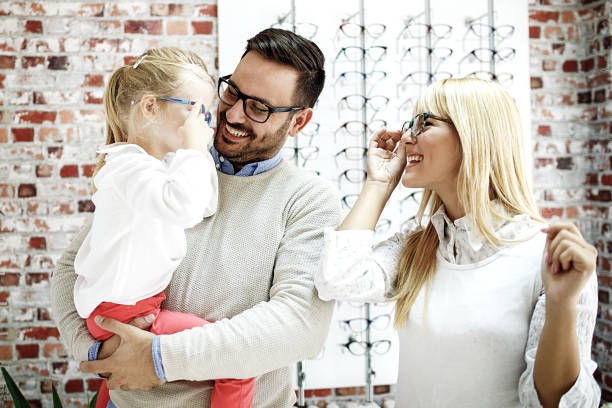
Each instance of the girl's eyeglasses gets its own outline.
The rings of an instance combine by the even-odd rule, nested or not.
[[[198,102],[178,98],[168,97],[159,97],[160,100],[162,100],[170,102],[183,104],[190,105],[194,105]],[[201,109],[204,116],[204,118],[208,125],[210,126],[212,118],[212,116],[211,112],[207,111],[206,110],[204,105],[202,103]]]
[[[389,314],[382,314],[377,316],[372,319],[362,318],[356,318],[345,320],[340,320],[340,326],[344,329],[348,329],[355,333],[359,333],[364,332],[367,328],[371,326],[377,329],[383,329],[387,328],[389,324],[391,319]]]
[[[410,131],[411,137],[415,138],[422,133],[427,123],[427,120],[430,118],[446,122],[447,123],[452,124],[452,121],[429,113],[425,112],[417,115],[410,121],[406,121],[403,125],[401,130],[402,134]]]
[[[184,99],[169,97],[158,97],[158,99],[175,103],[190,105],[192,106],[196,104],[197,102]],[[203,103],[201,109],[205,120],[210,127],[212,119],[212,114],[210,111],[206,111],[205,105]],[[130,104],[132,106],[138,103],[142,98],[137,98],[139,99],[132,100]]]
[[[380,355],[387,353],[391,347],[391,340],[378,340],[371,343],[363,341],[358,341],[352,337],[350,337],[347,343],[339,344],[344,348],[348,349],[351,354],[358,356],[364,355],[368,349],[374,353]]]

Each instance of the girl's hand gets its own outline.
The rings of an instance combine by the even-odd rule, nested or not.
[[[182,126],[178,128],[179,135],[183,137],[183,147],[187,149],[195,149],[203,152],[207,152],[208,145],[212,139],[214,132],[207,124],[201,111],[203,106],[199,103],[197,103],[192,108],[187,118]]]
[[[370,142],[368,151],[367,162],[367,181],[376,182],[386,184],[392,189],[396,187],[400,180],[407,162],[405,149],[406,145],[400,141],[402,136],[401,131],[388,131],[385,129],[381,129],[374,136]]]
[[[542,230],[548,234],[542,264],[542,278],[546,293],[547,303],[560,304],[575,306],[581,291],[591,275],[595,271],[597,259],[597,249],[586,242],[576,226],[571,223],[556,222]]]

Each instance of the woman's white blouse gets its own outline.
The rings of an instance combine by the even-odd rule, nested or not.
[[[400,329],[400,374],[398,392],[400,406],[450,406],[454,407],[515,406],[541,407],[533,381],[533,371],[538,343],[545,320],[545,296],[540,274],[540,265],[544,238],[532,240],[538,248],[508,246],[501,249],[492,246],[480,234],[468,215],[451,223],[442,207],[431,219],[440,239],[438,251],[438,268],[427,305],[428,323],[422,326],[424,289],[420,293],[405,328]],[[397,264],[409,231],[402,232],[374,246],[374,231],[364,230],[351,230],[339,231],[328,229],[325,233],[325,246],[315,281],[320,297],[324,300],[340,300],[370,302],[380,302],[393,295]],[[592,376],[597,364],[591,359],[591,341],[597,313],[597,280],[594,274],[578,297],[577,334],[580,353],[581,368],[579,376],[572,388],[562,398],[559,407],[598,407],[600,390]],[[509,273],[510,281],[503,283],[512,289],[507,293],[530,294],[519,298],[523,304],[516,306],[527,311],[527,320],[514,316],[515,322],[492,318],[491,326],[482,330],[482,323],[493,314],[506,316],[514,307],[505,300],[497,302],[490,292],[490,285],[476,269],[494,259],[519,259],[527,251],[531,260],[523,265],[530,271],[515,274]],[[492,362],[475,361],[480,355],[478,347],[489,344],[494,348],[492,334],[498,330],[513,330],[519,344],[508,345],[508,353],[497,353],[498,363],[513,366],[500,368],[500,372],[516,372],[518,377],[510,380],[510,385],[487,384],[492,373],[474,372]],[[497,236],[506,239],[514,239],[534,234],[540,227],[528,221],[527,216],[517,216],[510,222],[498,221],[495,225]],[[427,332],[429,324],[437,326],[445,334],[456,329],[469,336],[471,343],[462,345],[452,341],[446,343],[434,332]],[[464,287],[483,291],[484,296],[491,296],[486,310],[474,308],[469,305],[470,299],[460,292]],[[457,305],[457,309],[469,310],[471,317],[458,323],[457,317],[443,311],[454,310],[448,305]],[[444,352],[459,353],[458,364],[440,359]],[[476,384],[482,384],[481,397],[467,397],[468,390],[473,390]],[[504,405],[498,404],[487,398],[493,394],[514,402]],[[524,362],[508,357],[512,348],[523,356]],[[414,373],[410,363],[415,361],[423,372]],[[514,289],[521,285],[529,289],[521,292]],[[519,257],[511,253],[519,249]]]

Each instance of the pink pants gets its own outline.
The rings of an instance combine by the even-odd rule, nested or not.
[[[165,297],[164,293],[162,292],[152,297],[142,300],[133,305],[123,305],[107,302],[101,303],[86,320],[88,328],[93,337],[99,340],[106,340],[114,334],[99,327],[94,321],[94,317],[99,315],[116,319],[124,323],[128,323],[135,318],[154,314],[156,318],[150,330],[153,334],[171,334],[210,323],[192,314],[160,310],[160,306]],[[253,398],[255,377],[247,379],[215,379],[211,400],[211,408],[225,408],[229,407],[242,408],[250,408]],[[103,381],[97,399],[96,408],[106,408],[109,400],[109,394],[105,381]]]

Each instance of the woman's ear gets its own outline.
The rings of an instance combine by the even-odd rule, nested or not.
[[[142,115],[146,120],[153,121],[159,112],[159,106],[158,101],[156,97],[152,95],[144,95],[141,99],[138,105]]]

